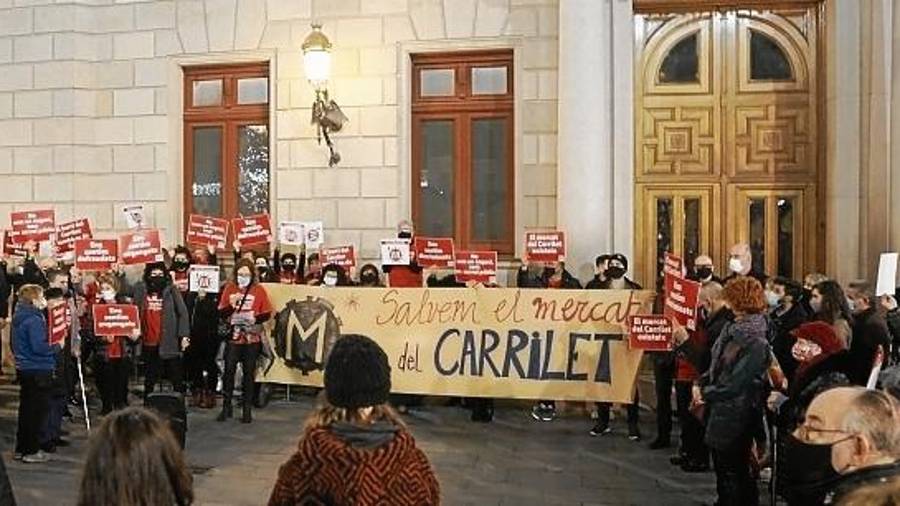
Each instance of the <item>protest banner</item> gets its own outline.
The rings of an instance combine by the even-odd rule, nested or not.
[[[228,220],[220,218],[192,214],[189,218],[186,237],[187,244],[206,246],[214,246],[220,250],[226,248],[228,225]]]
[[[456,253],[455,266],[455,277],[458,282],[466,282],[471,281],[486,284],[496,283],[497,265],[498,256],[496,251],[469,251],[461,250]]]
[[[75,267],[83,271],[103,271],[111,269],[118,260],[118,241],[114,239],[84,239],[76,241],[74,246],[75,256]]]
[[[68,304],[64,301],[58,301],[47,308],[48,338],[49,344],[52,346],[57,344],[62,345],[67,337],[67,332],[71,323],[71,315],[68,314],[69,310]]]
[[[565,236],[563,232],[559,231],[552,231],[548,232],[530,232],[526,233],[525,240],[526,260],[536,262],[555,262],[564,260],[566,253]]]
[[[23,211],[10,212],[10,217],[12,236],[12,241],[17,244],[25,243],[29,241],[33,241],[37,243],[50,240],[52,236],[56,231],[55,220],[55,211],[51,209],[49,210]]]
[[[138,308],[136,305],[120,304],[93,304],[92,311],[94,323],[94,334],[97,336],[130,336],[134,330],[140,330],[140,321]]]
[[[317,250],[323,246],[324,242],[324,225],[322,221],[317,221],[313,222],[303,222],[304,243],[308,251]]]
[[[607,290],[589,291],[498,288],[367,288],[347,287],[327,288],[298,285],[263,284],[277,315],[266,326],[275,358],[261,376],[261,381],[322,387],[322,365],[335,342],[341,334],[358,333],[371,337],[385,350],[392,368],[392,392],[399,393],[454,396],[585,401],[630,402],[643,351],[629,349],[625,337],[629,316],[649,312],[653,295],[650,291]]]
[[[684,266],[682,258],[669,252],[665,252],[663,270],[664,274],[670,274],[679,277],[684,277]]]
[[[889,253],[882,253],[879,260],[876,289],[875,296],[889,295],[894,295],[897,281],[898,255],[897,251]]]
[[[322,249],[320,254],[321,260],[321,265],[326,266],[330,264],[335,264],[347,270],[356,266],[356,257],[355,255],[354,246],[350,245],[348,246],[344,246],[324,248]]]
[[[119,239],[119,255],[123,264],[128,265],[143,264],[163,261],[163,255],[161,251],[161,242],[160,235],[158,230],[144,230],[122,235]]]
[[[304,224],[301,222],[294,222],[284,221],[279,223],[278,232],[279,241],[280,245],[297,246],[304,244]]]
[[[452,238],[415,237],[414,242],[414,248],[416,259],[418,265],[425,268],[432,267],[443,269],[451,269],[455,268],[455,253],[454,242]]]
[[[57,254],[63,255],[74,251],[74,245],[77,240],[92,239],[92,232],[90,222],[88,218],[82,218],[72,221],[57,225],[56,230],[56,248]]]
[[[134,204],[130,205],[127,205],[122,208],[122,211],[129,229],[135,229],[133,230],[144,228],[145,224],[145,219],[144,206],[140,204]]]
[[[381,261],[382,265],[410,265],[411,261],[410,248],[410,243],[409,239],[381,239]]]
[[[243,247],[270,243],[272,238],[271,225],[269,215],[265,214],[261,214],[253,216],[236,218],[232,220],[232,228],[234,232],[234,239],[240,242]]]
[[[700,283],[684,279],[683,277],[665,274],[665,285],[664,315],[668,316],[690,330],[695,330],[697,321],[697,308],[699,300],[699,294],[701,287]]]
[[[220,267],[217,265],[203,265],[195,264],[190,266],[189,271],[189,291],[194,292],[219,293],[220,289]]]
[[[630,317],[628,325],[629,329],[629,348],[633,350],[656,351],[670,351],[672,348],[672,340],[673,328],[671,320],[668,316],[662,315],[634,315]]]
[[[27,256],[28,252],[23,244],[17,244],[13,242],[13,233],[6,229],[3,234],[3,252],[4,256],[11,257],[23,258]]]

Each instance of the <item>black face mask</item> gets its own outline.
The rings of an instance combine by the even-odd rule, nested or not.
[[[609,267],[604,273],[607,278],[612,279],[620,279],[625,275],[626,271],[623,267]]]
[[[165,278],[161,276],[150,276],[147,281],[148,289],[152,292],[160,292],[164,288],[165,284]]]
[[[802,291],[802,300],[808,301],[811,299],[812,295],[812,291],[813,290],[804,288]]]
[[[360,279],[361,284],[368,285],[376,285],[378,282],[378,274],[371,272],[368,272],[361,274]]]
[[[398,233],[398,238],[404,239],[408,239],[412,238],[412,233],[407,231],[402,231]]]
[[[711,277],[713,273],[712,268],[705,266],[695,268],[695,272],[698,278],[702,280]]]
[[[283,263],[282,265],[282,269],[286,271],[290,272],[294,271],[296,267],[294,264],[290,263]]]
[[[821,493],[822,497],[841,476],[832,466],[832,446],[837,443],[827,444],[810,444],[798,439],[791,434],[785,438],[784,457],[785,461],[781,468],[785,473],[785,486],[793,493],[805,496],[817,496]]]
[[[183,272],[187,271],[190,266],[190,262],[183,260],[175,260],[173,263],[174,270],[178,272]]]
[[[547,278],[552,277],[555,273],[556,272],[554,268],[550,267],[546,267],[543,271],[543,277]]]

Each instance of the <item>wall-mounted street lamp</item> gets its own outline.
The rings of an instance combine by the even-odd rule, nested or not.
[[[313,23],[311,33],[307,36],[302,45],[303,59],[305,74],[308,80],[315,90],[315,102],[313,103],[311,123],[317,125],[317,139],[320,144],[323,136],[330,151],[329,167],[333,167],[340,162],[340,155],[335,149],[329,133],[339,131],[348,119],[342,112],[336,102],[329,98],[327,86],[330,75],[331,59],[330,50],[332,46],[329,40],[321,30],[321,24]]]

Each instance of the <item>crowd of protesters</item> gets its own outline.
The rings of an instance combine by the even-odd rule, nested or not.
[[[778,495],[797,505],[829,503],[897,480],[900,473],[900,418],[897,403],[900,356],[900,313],[895,295],[875,296],[871,285],[861,280],[845,286],[816,273],[799,281],[756,272],[749,246],[737,245],[730,250],[727,272],[718,271],[709,256],[698,255],[686,275],[701,284],[697,325],[691,330],[676,325],[673,351],[653,353],[657,433],[649,448],[656,450],[672,447],[673,410],[677,415],[681,441],[670,462],[688,473],[715,471],[719,505],[756,505],[760,480],[767,480]],[[84,364],[98,391],[104,420],[88,457],[127,474],[129,466],[109,459],[159,459],[159,468],[142,477],[149,484],[166,482],[168,503],[191,504],[192,496],[179,451],[159,431],[155,415],[128,407],[130,394],[148,396],[168,381],[173,391],[189,395],[191,408],[214,409],[220,388],[223,402],[217,421],[232,418],[237,370],[241,369],[241,422],[251,423],[253,403],[260,390],[254,379],[260,357],[270,357],[264,327],[274,314],[262,283],[374,287],[466,286],[450,275],[439,279],[417,266],[360,266],[357,278],[337,265],[322,265],[317,253],[253,250],[234,242],[234,266],[218,295],[188,289],[190,265],[218,265],[215,248],[174,248],[163,261],[146,264],[138,282],[131,282],[122,267],[90,275],[30,253],[23,259],[0,264],[0,317],[12,316],[11,342],[21,394],[15,458],[27,463],[41,463],[66,443],[62,421],[76,401],[76,370]],[[323,403],[310,419],[296,455],[281,470],[270,504],[300,504],[304,498],[341,497],[356,505],[392,496],[392,504],[437,504],[439,489],[427,462],[391,405],[402,409],[419,401],[414,395],[390,395],[390,370],[382,349],[364,336],[346,336],[339,340],[326,364]],[[598,256],[595,276],[583,285],[560,263],[525,262],[517,273],[516,287],[534,289],[641,290],[629,276],[629,261],[622,253]],[[141,332],[104,338],[93,334],[92,309],[96,304],[136,304],[141,317]],[[115,487],[85,472],[81,504],[118,504],[112,495],[141,493]],[[343,464],[339,473],[368,473],[379,486],[371,489],[348,488],[343,480],[327,481],[332,474],[309,474],[308,468]],[[410,485],[394,491],[384,469],[363,469],[365,451],[383,452]],[[66,304],[66,337],[59,345],[49,344],[47,310],[60,304]],[[612,434],[610,403],[596,403],[591,437]],[[638,388],[625,408],[628,439],[640,441]],[[491,422],[494,408],[492,399],[465,399],[475,422]],[[558,416],[554,400],[539,401],[530,412],[535,421],[551,422]],[[132,393],[128,386],[137,369],[143,373],[143,389]],[[413,239],[412,223],[400,222],[398,237]]]

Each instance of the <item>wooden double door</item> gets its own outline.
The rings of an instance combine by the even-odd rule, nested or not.
[[[753,253],[755,269],[771,274],[797,278],[820,265],[822,236],[817,211],[820,189],[820,148],[819,11],[812,8],[764,13],[750,11],[662,15],[639,15],[635,17],[639,46],[636,71],[635,116],[636,174],[635,178],[637,275],[649,287],[658,283],[665,251],[681,255],[689,265],[697,255],[711,255],[720,274],[725,272],[729,245],[748,242]]]

